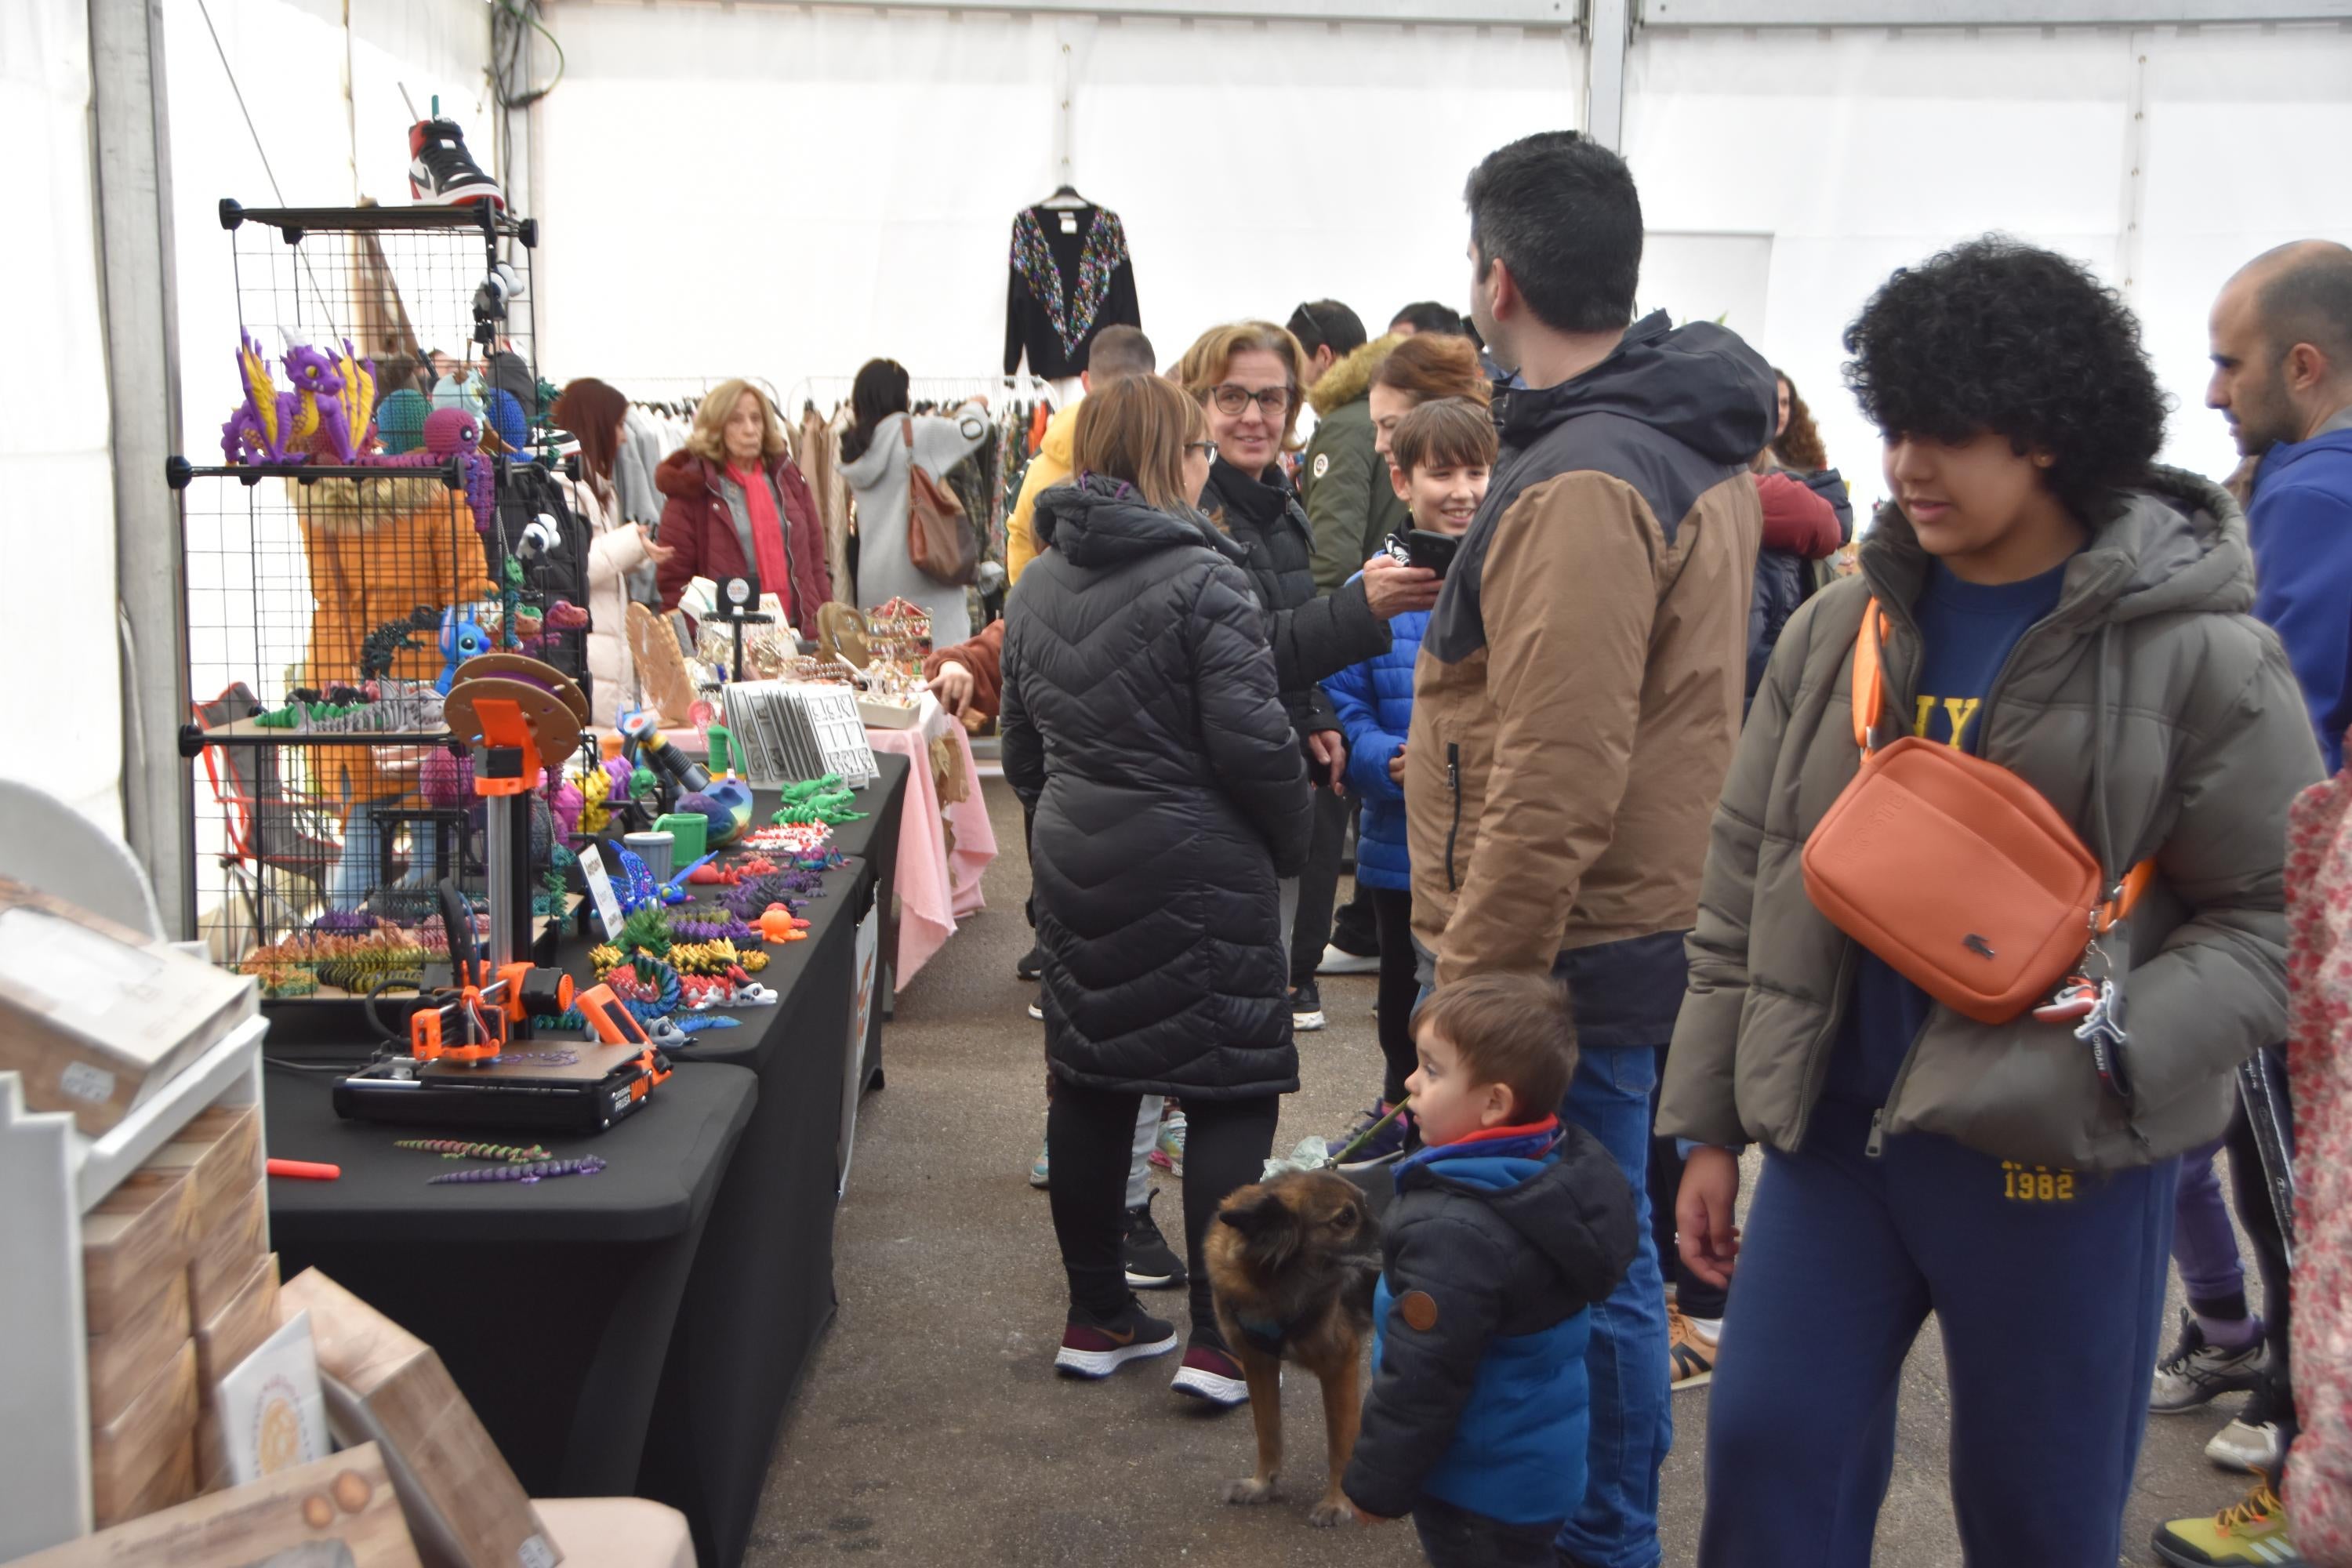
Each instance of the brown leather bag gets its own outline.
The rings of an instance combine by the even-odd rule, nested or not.
[[[1874,737],[1885,695],[1880,648],[1887,619],[1874,598],[1865,613],[1854,656],[1852,711],[1862,769],[1826,813],[1806,843],[1801,862],[1808,894],[1831,921],[1938,1002],[1979,1023],[2005,1024],[2032,1007],[2075,971],[2093,941],[2124,917],[2153,875],[2154,862],[2143,861],[2115,884],[2068,822],[2027,782],[2001,765],[1943,744],[1907,735],[1881,747]]]
[[[980,557],[978,534],[957,495],[914,461],[913,416],[908,415],[902,426],[908,458],[908,546],[911,563],[925,575],[945,585],[968,585],[976,579]]]

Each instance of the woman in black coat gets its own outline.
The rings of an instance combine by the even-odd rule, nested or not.
[[[1220,1201],[1258,1177],[1273,1140],[1279,1096],[1297,1088],[1276,877],[1296,874],[1307,853],[1310,806],[1301,751],[1281,700],[1261,614],[1234,546],[1190,507],[1208,456],[1199,411],[1169,383],[1149,376],[1123,379],[1084,402],[1075,428],[1075,479],[1039,496],[1035,521],[1042,550],[1010,602],[1003,656],[1003,759],[1007,778],[1035,812],[1032,852],[1049,1065],[1056,1082],[1048,1121],[1052,1209],[1072,1299],[1056,1368],[1072,1376],[1102,1377],[1126,1361],[1174,1349],[1175,1329],[1146,1315],[1127,1288],[1120,1252],[1129,1147],[1142,1094],[1181,1094],[1190,1118],[1183,1188],[1193,1336],[1174,1386],[1223,1406],[1246,1402],[1246,1384],[1214,1326],[1201,1241]]]
[[[1433,573],[1375,555],[1362,574],[1327,596],[1318,596],[1313,573],[1313,531],[1279,458],[1292,443],[1307,372],[1306,355],[1290,331],[1266,321],[1244,321],[1211,329],[1181,359],[1175,376],[1202,407],[1216,453],[1201,504],[1245,552],[1244,567],[1265,611],[1282,700],[1310,755],[1314,782],[1333,793],[1321,798],[1304,879],[1284,884],[1284,928],[1291,956],[1296,1026],[1308,1031],[1325,1026],[1314,978],[1330,928],[1347,817],[1338,796],[1345,769],[1345,747],[1336,713],[1318,681],[1390,649],[1387,621],[1402,612],[1433,607],[1440,584]]]

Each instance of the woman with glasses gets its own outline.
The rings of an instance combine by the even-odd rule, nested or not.
[[[1299,1086],[1285,987],[1287,967],[1277,876],[1296,873],[1307,855],[1310,802],[1298,745],[1281,700],[1240,544],[1216,531],[1190,504],[1210,465],[1202,412],[1169,382],[1149,375],[1120,379],[1079,404],[1073,437],[1074,478],[1040,493],[1034,513],[1042,549],[1009,603],[1001,661],[1004,773],[1034,815],[1031,858],[1044,961],[1041,992],[1050,1073],[1051,1206],[1071,1300],[1055,1367],[1068,1377],[1104,1378],[1126,1362],[1174,1350],[1177,1328],[1143,1312],[1122,1255],[1133,1135],[1144,1097],[1181,1094],[1191,1117],[1183,1176],[1192,1342],[1173,1386],[1222,1406],[1245,1402],[1246,1386],[1216,1327],[1201,1246],[1220,1202],[1259,1176],[1274,1139],[1279,1096]]]
[[[1387,621],[1402,612],[1432,608],[1440,584],[1433,573],[1375,555],[1356,579],[1318,598],[1313,569],[1313,536],[1306,511],[1278,459],[1292,445],[1308,366],[1304,352],[1290,331],[1266,321],[1244,321],[1211,330],[1186,351],[1175,377],[1202,406],[1216,452],[1201,505],[1246,552],[1245,568],[1265,613],[1283,701],[1308,752],[1310,775],[1318,785],[1337,788],[1345,768],[1345,747],[1336,712],[1318,681],[1389,650]],[[1284,927],[1288,933],[1297,915],[1298,883],[1290,878],[1284,884]]]

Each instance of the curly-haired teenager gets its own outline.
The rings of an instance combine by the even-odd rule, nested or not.
[[[2158,1333],[2178,1154],[2217,1135],[2230,1116],[2235,1066],[2284,1030],[2282,870],[2286,803],[2318,773],[2318,756],[2278,639],[2251,616],[2254,578],[2242,516],[2223,490],[2154,464],[2165,408],[2129,311],[2075,262],[1993,237],[1895,273],[1846,333],[1849,384],[1884,437],[1891,503],[1862,546],[1863,574],[1809,600],[1775,649],[1716,816],[1686,995],[1669,1057],[1658,1131],[1695,1142],[1677,1205],[1681,1251],[1702,1276],[1736,1277],[1710,1399],[1703,1564],[1865,1564],[1891,1468],[1902,1363],[1931,1310],[1938,1320],[1951,1385],[1951,1490],[1968,1561],[2070,1568],[2116,1563]],[[2115,1088],[2064,1024],[1974,1022],[1935,1004],[1814,909],[1799,867],[1801,846],[1857,770],[1849,695],[1857,632],[1872,601],[1888,616],[1886,723],[2001,763],[2045,796],[2116,873],[2152,857],[2156,878],[2105,946],[2129,1008]],[[1741,1142],[1767,1145],[1744,1238],[1732,1220]]]

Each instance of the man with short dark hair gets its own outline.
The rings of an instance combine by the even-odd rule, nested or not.
[[[1459,312],[1437,301],[1419,301],[1400,309],[1387,329],[1391,335],[1410,335],[1422,332],[1454,336],[1465,336],[1464,319]]]
[[[1361,320],[1353,310],[1334,299],[1301,303],[1286,324],[1305,353],[1307,363],[1306,383],[1300,393],[1313,386],[1333,365],[1364,345],[1369,337]]]
[[[1066,478],[1070,472],[1071,448],[1077,403],[1074,402],[1056,411],[1049,421],[1039,448],[1024,470],[1015,507],[1007,525],[1006,563],[1008,579],[1014,584],[1038,551],[1033,523],[1035,498],[1043,489]],[[1156,353],[1148,337],[1137,327],[1116,324],[1102,329],[1090,344],[1088,368],[1079,377],[1083,390],[1089,393],[1127,376],[1156,373]]]
[[[1663,313],[1631,321],[1643,237],[1639,195],[1622,158],[1575,133],[1551,132],[1502,147],[1468,181],[1474,319],[1495,360],[1519,383],[1496,404],[1503,451],[1495,480],[1448,573],[1418,663],[1405,778],[1416,941],[1432,954],[1437,984],[1489,970],[1557,974],[1568,980],[1583,1051],[1560,1114],[1600,1138],[1623,1172],[1641,1214],[1640,1251],[1624,1281],[1592,1315],[1591,1455],[1586,1496],[1558,1538],[1563,1561],[1596,1568],[1656,1568],[1658,1469],[1672,1438],[1665,1301],[1644,1190],[1654,1089],[1685,984],[1683,938],[1694,923],[1710,823],[1740,724],[1750,581],[1762,521],[1747,461],[1772,437],[1777,384],[1769,364],[1732,332],[1707,322],[1675,329]]]

